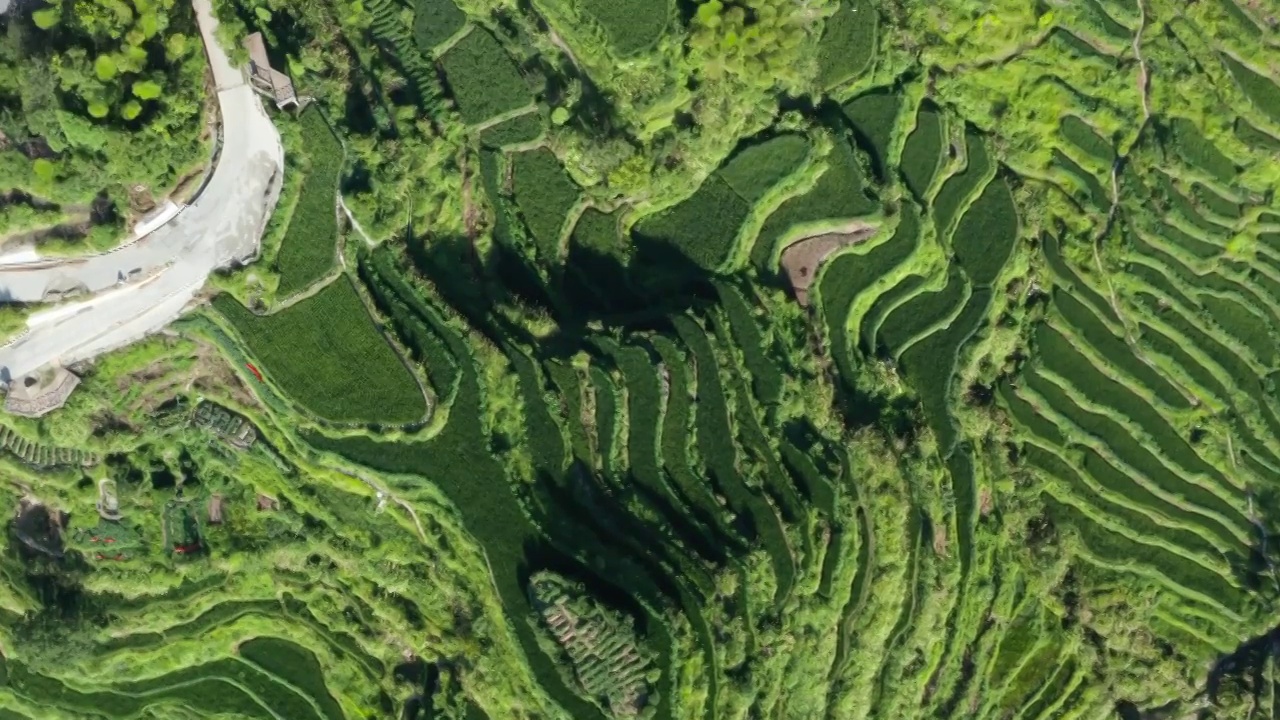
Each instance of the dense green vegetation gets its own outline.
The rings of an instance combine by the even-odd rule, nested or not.
[[[1277,484],[1280,479],[1280,209],[1275,196],[1280,115],[1268,3],[1091,0],[1047,5],[814,0],[521,2],[229,0],[217,4],[228,42],[256,29],[316,108],[277,120],[296,163],[262,263],[217,275],[218,295],[159,337],[75,368],[83,381],[64,407],[39,419],[8,418],[0,432],[12,517],[0,569],[1,717],[500,718],[1276,718]],[[29,1],[0,22],[0,207],[13,233],[74,219],[101,189],[122,216],[186,172],[179,148],[198,159],[199,55],[185,5],[143,0]],[[337,243],[335,189],[369,238]],[[149,138],[157,151],[127,167]]]

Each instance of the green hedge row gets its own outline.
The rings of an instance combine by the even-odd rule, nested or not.
[[[308,168],[298,200],[274,262],[280,276],[277,294],[282,297],[297,293],[324,277],[336,264],[338,231],[336,216],[336,197],[343,158],[343,148],[318,109],[309,109],[301,114],[299,121]]]
[[[1192,187],[1192,193],[1197,203],[1209,212],[1229,221],[1237,221],[1243,217],[1243,206],[1235,201],[1222,196],[1212,189],[1199,182],[1193,182]]]
[[[737,469],[737,452],[724,389],[713,347],[704,330],[688,316],[676,316],[671,319],[681,339],[695,360],[697,381],[696,442],[715,484],[734,512],[752,524],[752,535],[757,535],[771,558],[777,582],[775,599],[789,596],[796,574],[794,563],[781,522],[772,508],[758,493],[747,488]]]
[[[460,31],[467,22],[466,16],[452,0],[414,0],[413,35],[416,46],[422,55],[431,58],[434,54],[434,49]]]
[[[1182,393],[1155,369],[1137,357],[1124,339],[1111,331],[1090,308],[1071,294],[1056,287],[1052,294],[1053,303],[1064,321],[1078,332],[1079,337],[1092,347],[1112,365],[1116,366],[1150,390],[1161,400],[1176,409],[1189,407],[1189,403]]]
[[[1081,297],[1113,324],[1120,325],[1120,321],[1109,301],[1090,284],[1084,281],[1063,259],[1059,239],[1054,235],[1046,233],[1041,236],[1041,244],[1046,262],[1059,283],[1071,289],[1074,294]]]
[[[1272,153],[1280,151],[1280,139],[1258,128],[1242,117],[1237,117],[1233,127],[1234,134],[1240,141],[1254,149]]]
[[[754,396],[767,407],[777,404],[781,398],[783,387],[783,373],[777,362],[768,356],[765,342],[751,307],[738,287],[723,281],[715,281],[715,288],[728,318],[735,345],[743,354],[746,369],[751,377]]]
[[[240,657],[298,688],[317,702],[326,720],[346,720],[341,707],[331,694],[325,682],[323,668],[312,651],[286,639],[265,636],[254,638],[240,644],[238,650]]]
[[[1149,435],[1156,446],[1146,450],[1159,453],[1189,473],[1199,474],[1212,479],[1225,491],[1232,486],[1218,469],[1203,459],[1168,421],[1132,390],[1097,368],[1084,356],[1079,353],[1071,341],[1043,322],[1037,329],[1035,337],[1036,347],[1044,367],[1055,372],[1072,384],[1081,395],[1099,406],[1110,408],[1122,417],[1127,418]],[[1243,525],[1247,521],[1216,495],[1205,490],[1193,490],[1193,495],[1202,506],[1213,509],[1232,521],[1239,519]],[[1114,448],[1120,438],[1103,436]],[[1132,437],[1124,436],[1125,441],[1133,442]],[[1187,482],[1189,488],[1200,486]]]
[[[1002,379],[997,386],[996,392],[1015,424],[1036,436],[1056,446],[1062,447],[1066,445],[1066,440],[1057,425],[1037,412],[1035,407],[1021,397],[1007,379]]]
[[[1183,499],[1188,505],[1203,508],[1230,519],[1235,511],[1216,495],[1173,474],[1150,450],[1134,440],[1127,429],[1107,416],[1087,411],[1079,407],[1072,398],[1054,384],[1043,379],[1035,373],[1025,373],[1024,380],[1028,387],[1038,393],[1055,410],[1096,440],[1105,444],[1116,457],[1167,492]],[[1226,544],[1238,542],[1233,531],[1215,520],[1201,516],[1195,521],[1215,533]],[[1138,497],[1133,489],[1129,489],[1130,497]],[[1169,503],[1161,501],[1164,507],[1172,507]]]
[[[1224,53],[1221,58],[1247,97],[1265,114],[1274,122],[1280,123],[1280,88],[1269,78],[1257,72]]]
[[[1096,27],[1113,40],[1127,43],[1131,41],[1134,33],[1129,28],[1115,20],[1102,6],[1098,0],[1084,0],[1083,5],[1088,9],[1088,13],[1096,23]]]
[[[895,357],[922,333],[952,314],[966,301],[969,285],[964,273],[955,264],[949,267],[946,284],[939,290],[920,292],[896,308],[885,317],[878,333],[879,343]]]
[[[864,72],[875,57],[879,19],[876,5],[868,0],[842,0],[831,17],[827,19],[818,44],[817,53],[819,72],[818,81],[821,89],[829,89],[848,81]]]
[[[740,144],[716,174],[748,204],[753,205],[786,177],[797,170],[808,154],[810,143],[804,135],[793,131],[759,138],[752,138]]]
[[[640,243],[660,243],[675,249],[695,265],[706,270],[715,270],[727,259],[734,245],[739,230],[749,214],[750,205],[739,196],[719,174],[713,174],[707,178],[692,196],[675,206],[642,219],[632,230]]]
[[[830,260],[820,278],[821,311],[825,321],[833,355],[838,371],[850,383],[853,379],[854,362],[848,324],[849,316],[856,299],[876,281],[904,262],[918,247],[920,239],[920,209],[912,203],[904,203],[898,227],[891,238],[863,253],[843,253]]]
[[[923,200],[945,158],[943,147],[943,123],[941,113],[927,105],[922,105],[917,114],[915,127],[904,143],[900,165],[905,183],[918,199]]]
[[[1194,121],[1181,117],[1175,117],[1170,122],[1172,148],[1183,160],[1207,173],[1220,182],[1231,185],[1237,173],[1236,165],[1202,134]]]
[[[1187,233],[1174,226],[1162,222],[1158,231],[1160,238],[1169,241],[1176,247],[1187,252],[1193,257],[1202,260],[1210,260],[1223,254],[1223,246],[1203,240]],[[1148,244],[1143,250],[1147,252],[1152,246]]]
[[[1052,153],[1053,163],[1065,170],[1069,174],[1078,179],[1084,186],[1085,195],[1073,193],[1074,198],[1081,206],[1090,207],[1097,211],[1106,211],[1110,205],[1110,195],[1094,173],[1084,168],[1058,149],[1054,149]]]
[[[914,297],[922,286],[926,284],[926,276],[912,273],[879,295],[862,318],[859,330],[859,342],[862,352],[867,355],[873,354],[880,343],[877,334],[883,326],[885,318],[901,303]]]
[[[1208,293],[1203,291],[1198,296],[1211,321],[1255,355],[1267,367],[1275,367],[1277,360],[1277,350],[1275,341],[1270,332],[1268,320],[1236,300]]]
[[[545,124],[541,112],[530,112],[515,117],[487,128],[481,132],[480,141],[483,147],[491,149],[500,149],[507,146],[531,142],[539,138],[545,130]]]
[[[622,57],[632,56],[652,47],[659,41],[673,20],[673,3],[669,0],[581,0],[577,5],[579,10],[593,19],[603,28],[614,50]]]
[[[1077,116],[1068,114],[1063,116],[1060,125],[1060,129],[1065,139],[1084,152],[1106,164],[1109,169],[1114,162],[1116,154],[1113,144],[1108,140],[1101,137],[1096,132],[1089,124]]]

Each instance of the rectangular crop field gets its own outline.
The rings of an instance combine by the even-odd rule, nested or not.
[[[440,60],[449,86],[463,120],[468,124],[477,124],[532,103],[534,98],[529,86],[506,51],[487,29],[477,28],[451,48]]]
[[[380,335],[347,277],[338,279],[316,295],[272,316],[255,316],[229,295],[217,296],[212,305],[236,328],[256,366],[274,383],[306,409],[324,419],[341,422],[406,423],[421,419],[427,407],[416,381],[384,338]]]
[[[343,148],[318,110],[312,109],[301,114],[299,120],[308,168],[297,204],[275,260],[275,267],[281,275],[277,292],[282,297],[292,295],[324,277],[336,263],[337,224],[336,219],[336,196],[339,175],[343,160]]]

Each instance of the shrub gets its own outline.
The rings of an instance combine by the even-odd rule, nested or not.
[[[817,50],[819,73],[818,82],[821,89],[828,89],[852,79],[865,71],[875,56],[879,18],[875,5],[865,0],[842,0],[833,15],[827,19]]]
[[[975,192],[991,170],[991,159],[983,137],[972,128],[966,135],[966,151],[967,165],[964,170],[948,178],[939,191],[933,203],[935,224],[941,234],[947,230],[966,199]]]
[[[903,208],[899,224],[891,238],[863,253],[842,253],[830,260],[820,279],[819,293],[822,303],[821,307],[837,368],[848,382],[853,382],[853,369],[848,324],[849,314],[856,299],[878,279],[884,276],[910,257],[918,245],[920,237],[920,211],[914,204],[906,203]]]
[[[581,0],[579,11],[591,17],[604,29],[613,48],[621,56],[631,56],[653,47],[666,31],[672,19],[673,4],[668,0]]]
[[[304,289],[324,277],[335,266],[337,233],[336,196],[343,157],[343,149],[319,110],[313,109],[303,112],[300,118],[304,151],[309,168],[304,178],[299,198],[274,263],[280,277],[277,293],[282,296],[288,296]]]
[[[807,192],[787,200],[766,220],[753,246],[751,261],[761,272],[771,273],[774,265],[774,254],[779,242],[786,233],[798,225],[824,220],[838,220],[868,215],[877,209],[877,200],[865,187],[863,172],[854,147],[849,138],[841,137],[836,139],[831,153],[826,160],[827,166],[813,187]]]
[[[940,113],[931,107],[923,105],[917,114],[916,126],[904,144],[900,166],[906,184],[916,197],[923,200],[943,161],[943,125]]]
[[[464,27],[467,20],[466,16],[452,0],[415,0],[414,6],[413,35],[416,46],[422,54],[429,57],[433,56],[435,48],[449,39]]]
[[[1089,155],[1103,162],[1109,168],[1114,162],[1116,157],[1115,150],[1111,142],[1099,136],[1089,124],[1077,116],[1068,114],[1064,116],[1060,123],[1060,129],[1065,139]]]
[[[753,139],[742,143],[716,173],[748,204],[753,204],[763,197],[768,191],[797,169],[806,157],[809,147],[808,138],[798,133],[787,132],[762,139]]]
[[[1254,104],[1260,110],[1274,122],[1280,123],[1280,89],[1273,80],[1266,76],[1258,73],[1226,54],[1221,54],[1223,61],[1245,94]]]
[[[903,96],[887,90],[878,90],[860,96],[843,105],[842,112],[854,127],[856,135],[871,157],[873,172],[881,182],[886,180],[891,162],[889,154],[893,133],[902,104]]]
[[[515,155],[512,160],[514,164],[512,175],[515,198],[520,211],[542,254],[549,261],[558,261],[560,254],[560,238],[567,214],[579,199],[580,189],[569,177],[555,155],[549,149],[540,149]]]
[[[407,423],[420,419],[427,409],[417,384],[385,339],[378,332],[350,281],[342,277],[314,296],[271,316],[254,316],[229,295],[220,295],[212,304],[239,333],[258,367],[279,387],[309,411],[325,419],[344,422]]]
[[[997,177],[990,181],[979,196],[964,213],[952,237],[952,248],[957,261],[964,269],[973,283],[978,286],[988,286],[996,280],[1012,252],[1019,230],[1019,220],[1010,188],[1005,178]]]
[[[499,115],[516,110],[533,102],[533,95],[512,59],[488,30],[478,27],[447,51],[440,61],[462,118],[468,124],[477,124]]]

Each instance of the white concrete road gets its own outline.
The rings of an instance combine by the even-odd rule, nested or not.
[[[52,363],[66,365],[126,345],[161,329],[181,314],[214,269],[256,257],[264,227],[278,199],[284,170],[283,150],[278,133],[241,71],[232,66],[226,52],[217,44],[210,0],[193,0],[217,91],[222,123],[222,147],[210,180],[197,199],[174,218],[144,238],[108,253],[76,259],[34,261],[22,256],[0,259],[0,299],[23,302],[40,302],[53,293],[77,289],[85,293],[74,302],[32,315],[25,333],[0,349],[0,380],[5,382]]]

